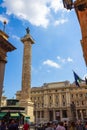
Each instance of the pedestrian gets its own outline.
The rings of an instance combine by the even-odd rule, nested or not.
[[[0,130],[6,130],[6,125],[4,121],[2,121],[0,126]]]
[[[27,122],[26,120],[23,126],[23,130],[29,130],[30,128],[29,124]]]
[[[84,128],[84,130],[87,130],[87,123],[86,121]]]
[[[45,129],[46,130],[52,130],[51,123],[49,122],[48,121],[47,126]]]
[[[17,126],[16,125],[15,120],[11,120],[10,124],[8,126],[8,130],[18,130]]]
[[[77,123],[76,128],[76,130],[84,130],[83,124],[82,126],[80,119]]]
[[[71,122],[69,129],[70,130],[76,130],[76,126],[74,122]]]
[[[67,121],[65,121],[64,124],[65,129],[67,130],[68,128]]]
[[[63,122],[60,122],[56,128],[56,130],[65,130],[65,128],[63,124]]]

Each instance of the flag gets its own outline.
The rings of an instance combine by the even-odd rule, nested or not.
[[[73,71],[75,82],[76,86],[80,87],[79,83],[81,83],[81,81],[84,81]]]

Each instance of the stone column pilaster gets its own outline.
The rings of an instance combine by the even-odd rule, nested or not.
[[[1,105],[1,100],[3,88],[4,77],[5,69],[5,63],[7,63],[6,59],[7,57],[7,52],[10,52],[16,49],[9,41],[8,43],[8,37],[9,37],[6,33],[1,30],[0,31],[0,107]]]
[[[0,60],[0,107],[1,105],[1,100],[3,88],[4,77],[5,69],[5,63],[7,62]]]

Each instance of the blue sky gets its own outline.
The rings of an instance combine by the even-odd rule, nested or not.
[[[30,29],[30,33],[36,43],[32,45],[32,67],[31,82],[31,86],[34,87],[42,86],[44,83],[59,82],[67,80],[71,83],[74,81],[73,73],[72,70],[74,70],[82,79],[87,72],[80,41],[82,37],[78,20],[74,10],[68,11],[67,10],[63,8],[62,0],[13,0],[15,1],[9,0],[1,0],[0,3],[0,29],[4,30],[3,29],[3,21],[6,20],[7,22],[6,28],[6,32],[9,36],[9,41],[17,48],[15,51],[7,53],[7,57],[8,63],[6,64],[4,82],[4,95],[8,97],[9,98],[15,97],[15,95],[16,91],[21,90],[22,74],[23,49],[23,45],[21,41],[20,42],[20,38],[24,36],[26,32],[25,30],[28,26]]]

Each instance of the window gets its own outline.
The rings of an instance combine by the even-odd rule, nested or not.
[[[63,110],[62,112],[63,118],[67,118],[67,110]]]
[[[38,107],[40,107],[40,104],[38,102]]]
[[[42,102],[42,107],[44,107],[44,104]]]
[[[40,118],[40,111],[37,112],[38,118]]]
[[[42,118],[44,118],[44,111],[42,111]]]
[[[82,105],[84,105],[84,101],[82,101]]]
[[[77,106],[79,106],[79,102],[77,100]]]
[[[78,97],[78,94],[76,94],[76,97]]]
[[[56,102],[56,106],[58,106],[58,102]]]
[[[72,99],[73,98],[73,94],[71,94]]]
[[[56,95],[56,99],[58,99],[58,95]]]
[[[52,97],[50,95],[50,101]]]
[[[63,106],[65,106],[65,102],[63,102]]]
[[[80,97],[82,97],[82,94],[79,94]]]

